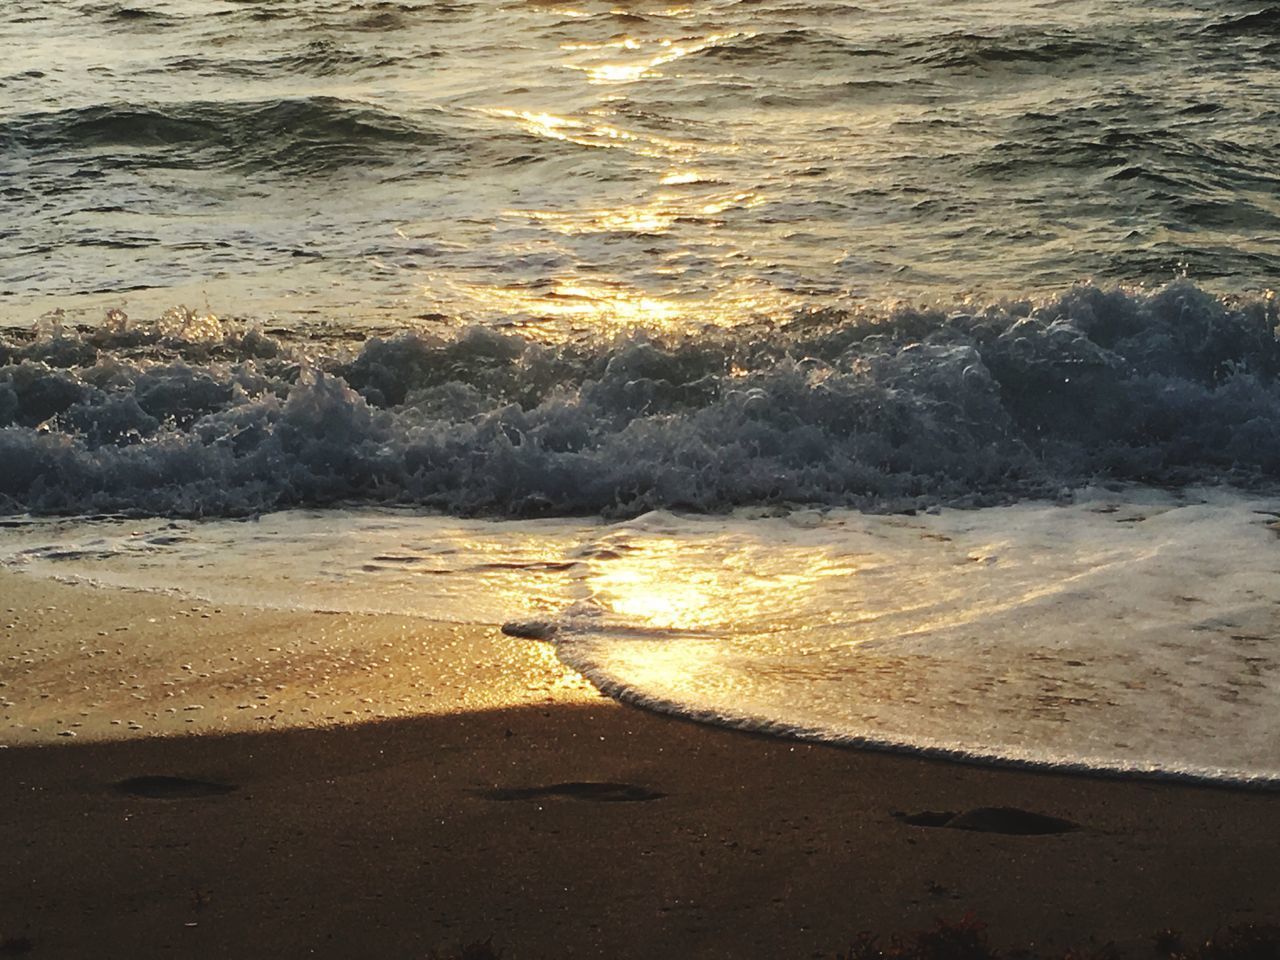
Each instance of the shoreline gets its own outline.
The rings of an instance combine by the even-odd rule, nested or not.
[[[43,710],[1,749],[0,938],[28,939],[32,956],[426,956],[433,949],[487,938],[508,957],[832,957],[866,929],[888,938],[971,912],[990,925],[993,944],[1051,951],[1114,941],[1125,955],[1150,956],[1152,933],[1170,927],[1196,938],[1235,921],[1276,922],[1280,884],[1280,797],[1249,790],[1002,769],[782,739],[696,724],[607,700],[561,664],[545,645],[505,637],[494,627],[458,627],[402,617],[276,613],[41,580],[5,571],[0,578],[10,647],[3,662],[5,714]],[[925,825],[922,814],[1006,807],[1069,821],[1079,829],[1033,836]],[[140,729],[108,722],[132,702]]]

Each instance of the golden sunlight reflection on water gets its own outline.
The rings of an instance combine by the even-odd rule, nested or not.
[[[526,232],[525,249],[531,256],[576,259],[588,237],[607,244],[653,240],[655,246],[642,252],[637,270],[625,276],[591,276],[589,269],[552,273],[540,282],[503,283],[500,277],[453,279],[434,275],[421,287],[423,295],[449,304],[449,312],[466,317],[502,316],[554,339],[565,335],[566,320],[571,330],[609,333],[636,327],[669,330],[787,317],[805,301],[805,295],[760,275],[725,276],[715,289],[685,288],[685,276],[699,264],[722,259],[753,259],[732,227],[731,219],[768,201],[755,184],[743,182],[724,166],[737,150],[735,135],[728,131],[709,141],[659,134],[646,128],[646,121],[615,108],[620,95],[607,94],[576,103],[502,104],[475,107],[477,114],[528,135],[606,151],[623,151],[652,170],[624,195],[612,197],[607,205],[550,195],[540,204],[521,197],[503,212],[504,229]],[[677,32],[659,24],[656,32],[588,36],[561,43],[561,68],[586,75],[590,85],[634,83],[661,78],[661,69],[688,56],[751,34],[739,32]],[[675,7],[645,13],[670,23],[687,21],[691,8]],[[671,246],[691,224],[703,233],[700,243]],[[569,18],[586,15],[567,7],[558,13]]]
[[[572,321],[576,326],[599,330],[640,326],[657,329],[675,326],[681,312],[677,304],[655,297],[649,297],[621,285],[563,277],[535,288],[472,284],[469,293],[474,301],[509,316],[524,316],[533,320],[525,326],[537,326],[537,321]]]
[[[548,112],[495,107],[479,110],[481,114],[500,120],[513,122],[525,132],[550,139],[567,141],[581,146],[611,149],[625,149],[640,156],[653,157],[677,156],[692,153],[694,147],[677,140],[625,128],[593,119],[585,119]]]
[[[1280,762],[1272,717],[1280,688],[1265,681],[1269,639],[1274,633],[1275,556],[1265,546],[1274,507],[1216,491],[1200,491],[1184,499],[1138,490],[1113,500],[1106,492],[1070,506],[1031,504],[913,518],[829,516],[811,538],[780,523],[738,557],[746,542],[724,537],[709,551],[691,531],[715,532],[706,521],[689,524],[681,540],[668,527],[628,539],[629,550],[596,578],[596,596],[612,617],[562,637],[560,656],[613,695],[686,716],[819,739],[946,751],[952,755],[1143,773],[1277,780]],[[796,573],[799,583],[768,576],[773,570]]]
[[[708,220],[717,217],[734,207],[748,208],[762,203],[761,196],[752,192],[721,191],[710,193],[691,193],[667,189],[645,203],[606,209],[590,209],[577,211],[519,210],[508,211],[508,216],[525,216],[561,233],[572,234],[618,232],[644,234],[662,233],[679,221]],[[697,174],[690,174],[691,178],[664,176],[660,183],[668,186],[698,183]]]
[[[689,38],[666,38],[644,42],[632,37],[615,38],[599,43],[584,43],[562,44],[561,49],[567,51],[586,51],[611,55],[618,51],[642,51],[642,57],[626,62],[609,61],[603,62],[592,62],[595,58],[582,63],[570,61],[564,64],[570,68],[584,72],[592,84],[623,84],[662,77],[659,67],[678,61],[685,57],[741,37],[751,37],[753,33],[729,32]]]
[[[608,560],[591,562],[580,576],[585,592],[611,625],[643,634],[714,638],[721,644],[761,643],[764,637],[822,636],[822,646],[833,649],[903,643],[944,630],[965,630],[1058,596],[1117,562],[1104,551],[1076,559],[1080,566],[1063,570],[1060,557],[1006,552],[1010,545],[996,541],[959,550],[946,535],[928,533],[918,522],[886,518],[848,532],[845,542],[807,538],[799,531],[778,530],[785,534],[771,549],[763,540],[710,537],[706,539],[670,536],[660,530],[628,532],[624,550],[609,552]]]
[[[603,608],[634,626],[662,630],[689,631],[723,631],[735,624],[750,622],[765,629],[786,629],[797,610],[810,606],[812,596],[829,589],[833,581],[857,575],[862,568],[874,565],[868,558],[841,556],[816,549],[802,566],[759,570],[759,556],[750,548],[730,549],[722,556],[710,558],[693,549],[687,539],[658,536],[633,539],[630,550],[605,562],[593,564],[585,582],[593,599]]]
[[[744,316],[771,319],[784,315],[801,304],[801,299],[758,283],[743,282],[730,285],[705,298],[690,298],[643,291],[621,282],[566,276],[529,286],[465,283],[447,288],[472,304],[472,309],[518,319],[520,327],[539,331],[540,337],[551,342],[585,330],[603,334],[620,333],[632,329],[679,332],[707,325],[731,325],[742,322]],[[436,294],[446,287],[436,278]]]

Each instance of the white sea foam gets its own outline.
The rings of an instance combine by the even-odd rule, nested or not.
[[[271,607],[404,613],[465,622],[554,621],[560,657],[612,694],[649,707],[711,722],[792,736],[1017,764],[1266,784],[1280,783],[1280,741],[1273,723],[1280,703],[1280,501],[1220,489],[1173,492],[1084,490],[1069,504],[1038,503],[932,514],[870,516],[847,510],[749,511],[715,517],[653,512],[619,524],[585,520],[479,521],[387,511],[287,512],[249,521],[32,521],[3,531],[0,560],[42,575],[67,576]]]
[[[1280,314],[1273,298],[1221,299],[1182,281],[1148,293],[1078,287],[1038,303],[801,314],[778,326],[667,335],[648,333],[547,345],[474,325],[446,338],[409,333],[368,340],[354,353],[340,344],[276,337],[187,313],[157,324],[130,324],[120,317],[97,331],[50,327],[40,336],[0,340],[0,513],[127,513],[210,517],[343,504],[413,504],[454,514],[517,517],[578,514],[633,515],[660,508],[715,512],[749,504],[823,504],[875,510],[998,503],[1104,480],[1265,485],[1280,482]]]

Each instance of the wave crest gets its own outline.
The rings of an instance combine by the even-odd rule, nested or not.
[[[1280,478],[1280,347],[1274,298],[1216,298],[1182,280],[1152,294],[1079,287],[1043,304],[1008,303],[981,309],[901,309],[880,313],[808,312],[766,332],[747,328],[669,339],[642,332],[604,343],[551,346],[473,326],[450,338],[403,333],[319,358],[284,339],[228,325],[112,325],[82,333],[59,330],[0,344],[0,459],[11,466],[0,478],[0,495],[10,511],[231,514],[338,501],[413,503],[462,514],[629,514],[660,507],[712,511],[750,503],[821,503],[883,509],[988,503],[1056,493],[1062,486],[1101,481],[1273,483]]]

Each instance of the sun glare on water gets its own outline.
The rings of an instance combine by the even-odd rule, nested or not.
[[[663,76],[658,68],[673,63],[691,55],[737,38],[752,35],[738,32],[715,33],[693,38],[665,38],[655,41],[644,42],[632,37],[611,40],[596,44],[581,43],[561,45],[563,50],[613,53],[615,51],[646,51],[640,59],[627,62],[607,62],[565,63],[569,68],[584,72],[592,84],[624,84]]]

